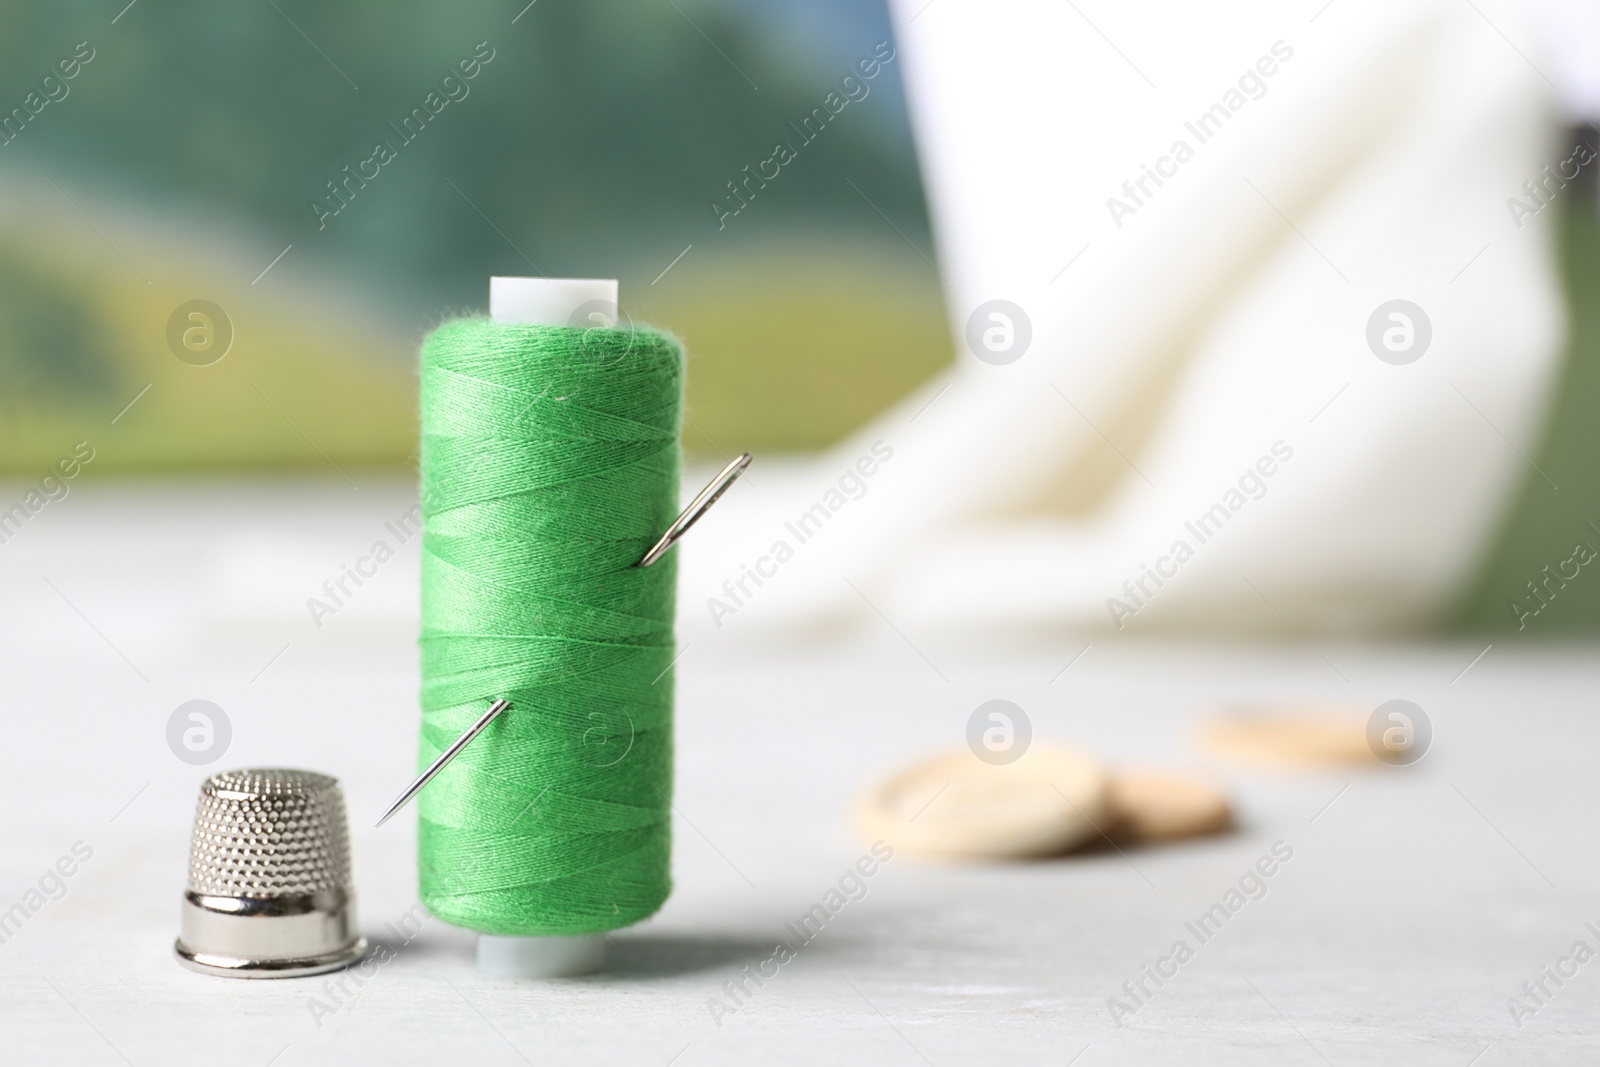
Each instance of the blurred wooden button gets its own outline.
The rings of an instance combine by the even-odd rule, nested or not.
[[[864,797],[858,809],[858,823],[869,838],[883,838],[896,848],[927,855],[974,859],[1008,859],[1060,854],[1098,835],[1109,822],[1106,774],[1096,760],[1078,749],[1036,742],[1017,762],[998,766],[985,763],[967,751],[936,758],[899,773]]]
[[[1111,814],[1119,830],[1138,840],[1158,840],[1214,833],[1227,827],[1232,821],[1231,804],[1223,792],[1202,780],[1162,771],[1137,769],[1115,773],[1110,781],[1108,797]]]
[[[1366,740],[1366,725],[1371,709],[1349,705],[1282,705],[1235,709],[1214,718],[1205,726],[1203,737],[1207,749],[1220,756],[1260,764],[1283,766],[1369,761],[1375,758]]]

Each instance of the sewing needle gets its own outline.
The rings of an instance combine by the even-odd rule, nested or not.
[[[647,567],[658,561],[704,514],[726,491],[751,463],[753,456],[749,453],[743,453],[723,468],[713,480],[694,498],[658,541],[635,566]],[[500,714],[511,706],[508,700],[496,699],[481,717],[437,758],[392,804],[376,824],[379,828],[409,802]]]
[[[493,702],[487,711],[425,770],[393,803],[376,824],[379,828],[402,808],[457,756],[461,750],[481,733],[497,716],[511,706],[509,701],[501,699]]]

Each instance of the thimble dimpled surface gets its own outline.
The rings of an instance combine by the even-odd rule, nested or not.
[[[189,890],[206,895],[272,897],[346,888],[349,876],[349,844],[343,799],[336,778],[307,771],[276,769],[251,769],[214,774],[202,787],[197,807],[190,855]]]

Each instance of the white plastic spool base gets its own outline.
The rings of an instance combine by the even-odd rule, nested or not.
[[[550,978],[573,977],[595,973],[605,968],[606,936],[602,934],[562,936],[526,936],[481,934],[478,942],[477,965],[486,974],[510,978]]]
[[[606,939],[604,934],[561,936],[516,936],[482,934],[478,941],[477,960],[480,971],[497,976],[516,978],[547,978],[570,977],[594,973],[604,968]],[[493,322],[565,326],[582,305],[599,300],[609,304],[614,315],[618,300],[618,282],[613,279],[559,279],[508,277],[490,277],[490,316]]]

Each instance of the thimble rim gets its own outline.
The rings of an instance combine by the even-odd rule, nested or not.
[[[357,962],[367,953],[366,937],[358,937],[346,945],[319,955],[280,959],[252,959],[196,951],[186,946],[181,937],[174,941],[174,951],[179,963],[190,970],[214,976],[245,978],[285,978],[315,975],[347,967]]]
[[[354,890],[347,886],[339,886],[312,891],[269,895],[204,893],[187,888],[183,897],[187,903],[214,913],[253,918],[279,918],[310,914],[331,914],[354,905]]]

